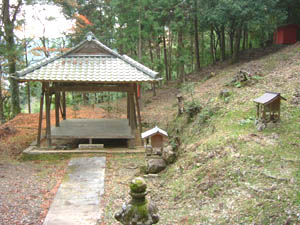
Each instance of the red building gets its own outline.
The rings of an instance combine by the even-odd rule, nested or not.
[[[288,25],[282,26],[277,28],[277,29],[274,33],[274,43],[277,44],[293,44],[297,42],[297,32],[299,28],[299,26],[294,24],[290,24]]]

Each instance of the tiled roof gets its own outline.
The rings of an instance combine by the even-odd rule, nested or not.
[[[100,42],[89,32],[86,39],[70,50],[62,55],[49,58],[47,58],[16,73],[19,81],[49,81],[72,82],[146,82],[157,81],[156,76],[158,73],[150,69],[127,56],[122,56],[109,48]]]

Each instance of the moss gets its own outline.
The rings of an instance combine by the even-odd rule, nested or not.
[[[139,178],[135,178],[130,184],[130,188],[131,192],[137,193],[141,193],[145,191],[147,187],[147,186],[144,180],[143,179],[138,177]]]
[[[148,218],[149,213],[148,212],[148,206],[147,201],[145,201],[139,204],[134,203],[134,205],[131,201],[131,203],[128,203],[132,206],[126,214],[124,220],[125,224],[129,224],[131,223],[133,218],[139,218],[138,221],[142,221],[144,222],[149,219]]]
[[[141,205],[138,205],[135,207],[137,212],[140,217],[140,218],[147,219],[148,217],[148,210],[147,203],[145,200],[145,203]]]

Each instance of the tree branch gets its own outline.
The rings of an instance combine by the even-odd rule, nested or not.
[[[15,10],[13,14],[13,16],[11,21],[13,24],[16,20],[16,17],[19,11],[22,4],[22,0],[18,0],[17,5],[15,8]]]

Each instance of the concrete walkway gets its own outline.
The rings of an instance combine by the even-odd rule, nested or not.
[[[61,184],[44,222],[44,225],[94,225],[99,223],[102,211],[100,204],[100,199],[104,192],[105,157],[83,157],[81,158],[73,158],[69,163],[68,169],[63,181]]]

